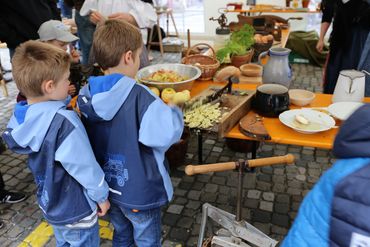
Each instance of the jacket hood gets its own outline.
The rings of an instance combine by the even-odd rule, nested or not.
[[[93,121],[108,121],[112,119],[118,111],[127,98],[136,83],[135,79],[119,74],[110,74],[110,75],[91,77],[89,79],[89,83],[83,87],[80,91],[80,95],[78,98],[78,106],[84,116],[89,119]]]
[[[20,153],[26,154],[39,151],[51,123],[58,110],[67,107],[63,101],[52,101],[42,102],[30,105],[29,106],[25,100],[16,104],[14,112],[3,135],[4,139],[6,139],[8,144],[11,149]]]
[[[338,158],[370,157],[370,147],[369,149],[370,141],[370,104],[366,104],[357,110],[342,124],[338,134],[337,135],[334,142],[333,153]]]

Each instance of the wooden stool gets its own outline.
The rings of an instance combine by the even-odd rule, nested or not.
[[[152,41],[153,37],[154,28],[153,26],[151,30],[149,36],[148,49],[150,53],[150,49],[151,45],[156,45],[160,47],[160,50],[162,57],[164,52],[163,47],[162,37],[160,27],[160,18],[162,14],[166,14],[167,19],[166,20],[167,28],[166,33],[167,37],[179,37],[178,31],[174,20],[173,13],[171,8],[166,8],[168,9],[158,9],[156,10],[157,16],[157,30],[159,41],[160,42],[156,42]],[[174,26],[176,34],[174,35],[170,35],[169,32],[169,17],[170,17]]]

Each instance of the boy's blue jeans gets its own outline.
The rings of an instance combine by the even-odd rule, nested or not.
[[[100,243],[99,230],[99,226],[97,222],[93,227],[89,228],[80,228],[74,229],[63,226],[52,225],[54,233],[56,240],[56,247],[82,247],[86,246],[91,247],[99,247]]]
[[[112,203],[109,213],[112,223],[114,227],[113,242],[113,247],[132,247],[136,246],[145,247],[161,247],[161,212],[160,208],[151,209],[137,212],[132,212],[132,210],[120,207]]]

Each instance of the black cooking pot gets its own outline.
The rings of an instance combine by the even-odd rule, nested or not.
[[[256,92],[255,97],[253,101],[253,107],[260,115],[268,117],[278,117],[280,113],[285,112],[283,111],[289,110],[289,99],[288,88],[282,85],[278,84],[264,84],[259,86],[258,85]]]

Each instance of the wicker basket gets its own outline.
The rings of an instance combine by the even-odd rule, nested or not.
[[[258,60],[258,57],[261,53],[270,49],[273,43],[273,40],[271,40],[267,43],[255,43],[253,46],[255,51],[254,52],[253,59],[251,60],[256,61]]]
[[[197,79],[202,80],[209,80],[213,78],[213,77],[220,65],[219,61],[216,58],[214,49],[209,45],[205,43],[198,43],[189,49],[186,55],[182,60],[183,65],[184,64],[188,64],[197,66],[201,71],[202,73],[200,77]],[[190,55],[188,53],[196,47],[202,45],[207,46],[211,49],[212,53],[212,57],[200,54]]]

